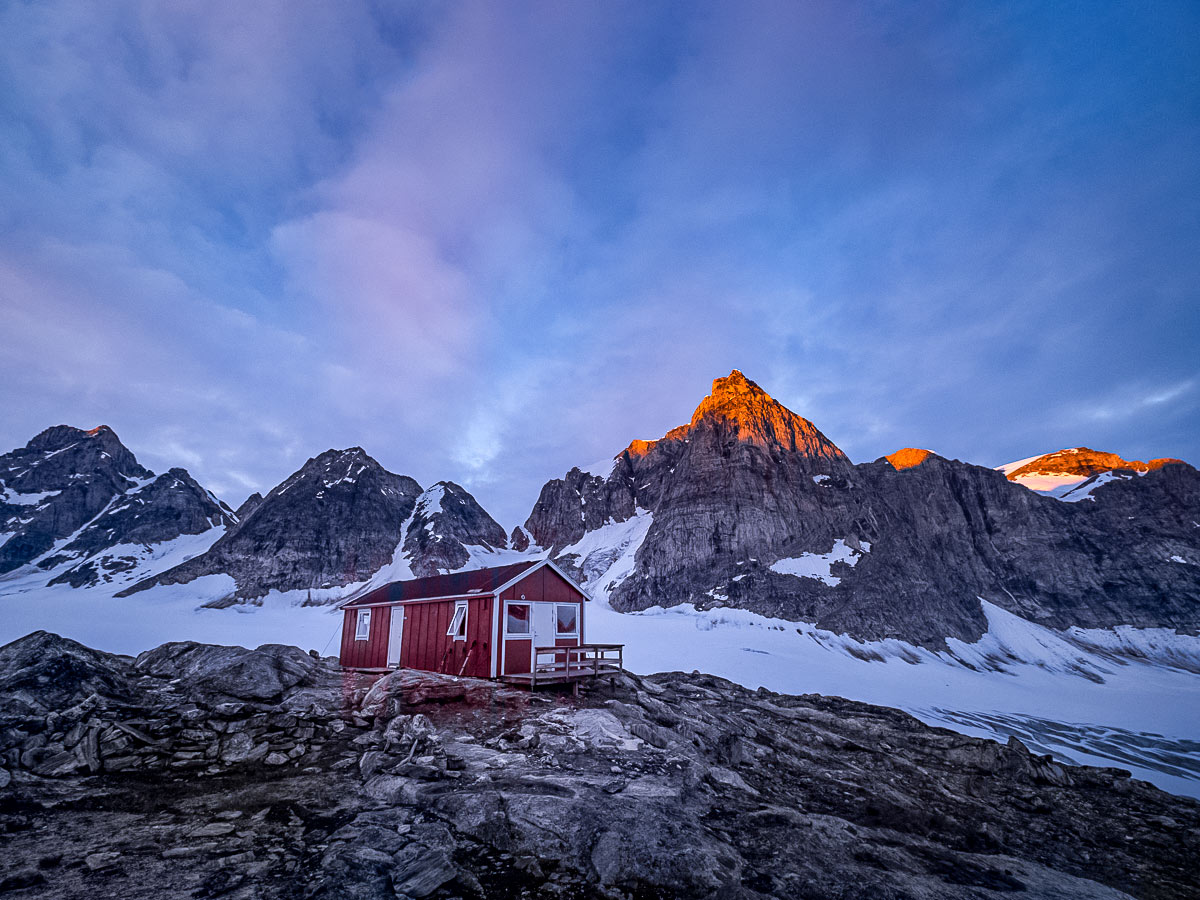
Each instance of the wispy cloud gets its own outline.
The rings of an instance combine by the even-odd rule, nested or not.
[[[1200,224],[1197,10],[1186,3],[1076,10],[1032,4],[994,11],[864,4],[447,4],[203,3],[44,3],[0,7],[0,401],[6,411],[0,438],[14,446],[54,421],[109,422],[156,469],[182,463],[233,501],[274,483],[323,448],[360,444],[395,471],[465,483],[508,525],[523,518],[543,480],[684,421],[712,378],[738,366],[863,460],[911,443],[988,464],[1082,442],[1132,455],[1200,458],[1195,359],[1200,336]]]

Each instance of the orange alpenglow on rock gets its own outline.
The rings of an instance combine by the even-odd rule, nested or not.
[[[885,457],[896,470],[903,470],[918,466],[931,456],[937,455],[926,449],[908,447],[897,451]]]
[[[626,451],[630,456],[637,457],[644,456],[653,448],[657,441],[634,439],[626,449]]]
[[[1007,472],[1007,478],[1012,482],[1034,475],[1065,475],[1090,476],[1118,469],[1129,469],[1139,472],[1155,470],[1169,464],[1183,462],[1172,458],[1159,458],[1144,462],[1137,460],[1126,460],[1116,454],[1093,450],[1085,447],[1065,449],[1041,456],[1018,468]]]
[[[796,452],[801,452],[810,457],[848,463],[846,455],[809,421],[786,408],[736,368],[728,377],[714,379],[711,394],[701,401],[688,424],[672,429],[658,441],[634,440],[625,451],[632,457],[643,457],[662,441],[686,439],[696,428],[706,424],[723,423],[736,429],[737,441]]]

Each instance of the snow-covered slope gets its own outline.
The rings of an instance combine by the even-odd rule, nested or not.
[[[1030,457],[996,467],[1008,480],[1037,492],[1069,502],[1091,499],[1091,491],[1109,481],[1119,478],[1128,478],[1155,470],[1169,463],[1179,463],[1177,459],[1161,458],[1143,462],[1139,460],[1126,460],[1116,454],[1091,450],[1085,447],[1075,447]]]
[[[749,686],[788,692],[836,695],[901,708],[932,724],[1003,740],[1014,733],[1038,752],[1050,752],[1061,760],[1123,767],[1171,792],[1200,797],[1200,675],[1200,640],[1161,630],[1053,631],[984,603],[989,629],[978,642],[950,642],[947,651],[933,651],[900,641],[860,641],[811,626],[731,608],[698,610],[688,604],[627,614],[614,611],[604,600],[606,588],[627,568],[645,517],[625,531],[624,549],[608,567],[597,566],[585,617],[589,641],[624,643],[626,666],[640,672],[700,669]],[[163,585],[126,598],[115,598],[111,587],[81,589],[0,579],[0,644],[42,628],[112,652],[136,653],[172,639],[255,646],[271,641],[335,654],[343,618],[330,604],[409,573],[402,560],[365,583],[324,590],[271,591],[256,604],[206,609],[203,604],[227,595],[234,586],[230,576],[208,575],[185,585]]]
[[[157,476],[141,466],[110,428],[103,426],[87,431],[69,426],[55,426],[34,437],[27,445],[0,456],[0,572],[22,580],[80,587],[101,584],[125,585],[160,570],[165,561],[204,551],[237,519],[231,510],[180,467]]]
[[[983,603],[990,629],[976,642],[951,641],[948,651],[934,651],[899,641],[859,641],[811,626],[734,609],[697,610],[688,604],[626,615],[599,602],[587,609],[588,640],[624,642],[626,663],[636,671],[701,669],[748,686],[787,692],[831,694],[905,709],[931,724],[1002,740],[1015,734],[1038,752],[1048,752],[1065,761],[1122,767],[1173,792],[1200,797],[1200,675],[1200,639],[1162,630],[1053,631]],[[1139,662],[1125,652],[1132,648],[1144,656]]]

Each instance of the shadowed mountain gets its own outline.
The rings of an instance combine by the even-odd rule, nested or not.
[[[621,611],[690,603],[700,607],[733,606],[875,640],[891,637],[937,647],[948,637],[976,640],[987,627],[980,598],[1048,627],[1164,626],[1195,632],[1200,625],[1200,531],[1194,524],[1200,505],[1200,473],[1186,463],[1162,460],[1139,477],[1094,485],[1089,502],[1070,504],[1028,490],[998,472],[910,448],[871,463],[854,465],[811,423],[784,408],[738,371],[716,382],[689,422],[656,441],[634,441],[605,472],[574,470],[546,484],[523,529]]]
[[[51,584],[91,585],[120,580],[134,572],[165,545],[182,537],[211,534],[210,543],[235,517],[230,509],[197,483],[185,470],[177,467],[158,477],[141,465],[110,428],[103,426],[87,431],[63,425],[48,428],[23,447],[0,457],[0,534],[8,535],[0,549],[0,574],[26,566],[46,572]]]
[[[329,588],[365,581],[385,567],[398,563],[419,576],[463,567],[471,558],[470,546],[489,551],[507,547],[504,531],[461,486],[444,481],[425,491],[413,478],[389,472],[357,446],[346,450],[329,450],[312,459],[266,495],[242,504],[243,519],[203,554],[137,584],[124,593],[129,594],[157,585],[188,583],[205,575],[231,575],[236,588],[224,602],[258,599],[269,592]]]

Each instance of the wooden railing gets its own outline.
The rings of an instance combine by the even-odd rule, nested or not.
[[[535,685],[539,682],[557,682],[615,674],[623,671],[623,644],[583,644],[571,647],[536,647],[533,652],[533,663],[530,684]]]

